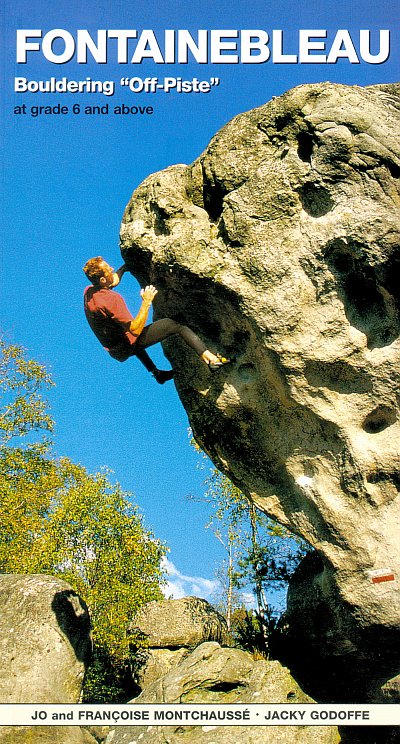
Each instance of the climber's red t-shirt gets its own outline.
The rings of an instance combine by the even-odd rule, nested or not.
[[[138,337],[123,328],[122,324],[132,321],[133,317],[129,311],[122,296],[110,289],[97,287],[90,285],[84,290],[84,303],[85,315],[92,330],[104,348],[117,360],[123,361],[134,353],[133,347]]]

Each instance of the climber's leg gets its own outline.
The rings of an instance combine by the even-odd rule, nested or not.
[[[191,329],[184,325],[180,324],[173,320],[168,318],[164,318],[156,321],[145,327],[136,342],[135,347],[139,351],[160,342],[173,335],[180,335],[183,340],[201,357],[207,350],[205,345]]]
[[[215,371],[232,361],[210,351],[195,333],[188,327],[173,320],[168,318],[164,318],[156,321],[145,327],[134,345],[135,354],[144,365],[155,377],[161,384],[168,379],[172,379],[173,375],[173,371],[168,371],[158,370],[146,352],[145,349],[174,335],[179,335],[189,347],[193,349],[200,358],[208,365],[210,370]]]

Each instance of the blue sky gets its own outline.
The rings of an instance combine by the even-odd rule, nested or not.
[[[50,397],[56,423],[56,450],[93,471],[107,464],[125,489],[131,491],[144,513],[147,525],[170,546],[176,590],[209,592],[215,564],[223,558],[221,545],[203,526],[207,520],[207,507],[185,500],[188,493],[201,494],[203,474],[196,469],[198,458],[189,445],[187,420],[172,383],[160,388],[135,360],[120,365],[107,356],[89,330],[82,315],[82,294],[86,281],[81,269],[88,257],[101,254],[114,266],[120,265],[118,234],[123,211],[134,189],[150,173],[179,162],[190,163],[204,150],[213,134],[235,114],[258,106],[298,84],[325,80],[362,85],[400,80],[398,11],[396,2],[364,0],[345,2],[282,0],[276,3],[209,0],[194,4],[188,0],[143,1],[112,0],[60,3],[53,0],[6,0],[2,18],[3,32],[2,114],[3,122],[3,222],[1,299],[1,325],[8,338],[27,347],[31,355],[48,366],[57,385]],[[161,36],[164,29],[279,29],[283,29],[287,53],[296,53],[298,29],[327,29],[329,43],[337,29],[349,29],[356,43],[359,29],[371,29],[374,40],[379,29],[391,28],[391,57],[383,64],[351,64],[345,59],[333,64],[283,64],[157,65],[148,60],[139,66],[117,65],[113,56],[107,65],[51,64],[39,54],[29,54],[27,65],[16,64],[15,35],[17,29],[89,29],[152,29]],[[148,93],[136,94],[118,86],[113,98],[99,94],[13,93],[15,75],[35,80],[65,76],[71,79],[119,80],[123,76],[180,76],[186,79],[220,77],[220,85],[206,94]],[[32,105],[81,105],[81,114],[31,116]],[[120,103],[154,107],[152,116],[115,116],[112,108]],[[139,286],[128,274],[120,287],[133,313],[138,306]],[[83,107],[109,104],[109,115],[84,115]],[[14,108],[26,104],[27,114],[14,114]],[[161,364],[162,352],[158,349],[152,356]]]

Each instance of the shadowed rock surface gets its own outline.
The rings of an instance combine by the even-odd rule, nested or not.
[[[187,703],[218,704],[241,703],[245,705],[253,703],[314,703],[311,699],[302,692],[287,670],[277,662],[255,661],[249,653],[236,649],[221,648],[217,642],[208,642],[200,645],[173,670],[150,685],[132,704]],[[336,727],[311,727],[219,726],[215,723],[196,726],[188,725],[183,722],[168,727],[154,726],[141,726],[112,728],[106,740],[106,744],[132,744],[137,741],[143,744],[185,743],[192,744],[236,744],[239,740],[243,744],[310,744],[315,741],[324,744],[337,744],[340,740]]]
[[[349,658],[347,686],[357,690],[357,700],[376,699],[378,685],[398,673],[400,640],[399,430],[400,129],[399,85],[386,85],[361,88],[326,83],[301,86],[263,106],[233,119],[214,137],[205,152],[191,166],[175,165],[146,179],[134,193],[122,219],[121,240],[122,255],[142,284],[153,283],[160,289],[155,304],[156,317],[169,316],[186,323],[202,336],[210,348],[237,357],[236,363],[213,376],[178,339],[165,342],[165,350],[176,372],[176,385],[196,438],[212,459],[265,512],[305,538],[320,556],[307,578],[309,615],[304,623],[303,578],[292,589],[289,615],[299,646],[317,657],[322,653],[324,665]],[[374,583],[375,571],[394,576],[395,580]],[[335,685],[326,696],[340,699],[342,691]]]

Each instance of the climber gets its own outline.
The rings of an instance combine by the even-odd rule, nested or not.
[[[216,371],[233,361],[211,352],[190,328],[168,318],[158,320],[146,326],[147,317],[152,303],[157,293],[157,289],[152,284],[139,291],[143,302],[136,317],[131,315],[121,295],[112,291],[119,283],[127,268],[125,264],[116,271],[104,261],[101,256],[88,260],[82,270],[93,284],[84,290],[84,307],[87,320],[92,330],[102,345],[114,359],[122,362],[135,355],[161,385],[175,376],[173,370],[159,370],[147,353],[145,349],[173,335],[179,335],[198,355],[211,371]]]

